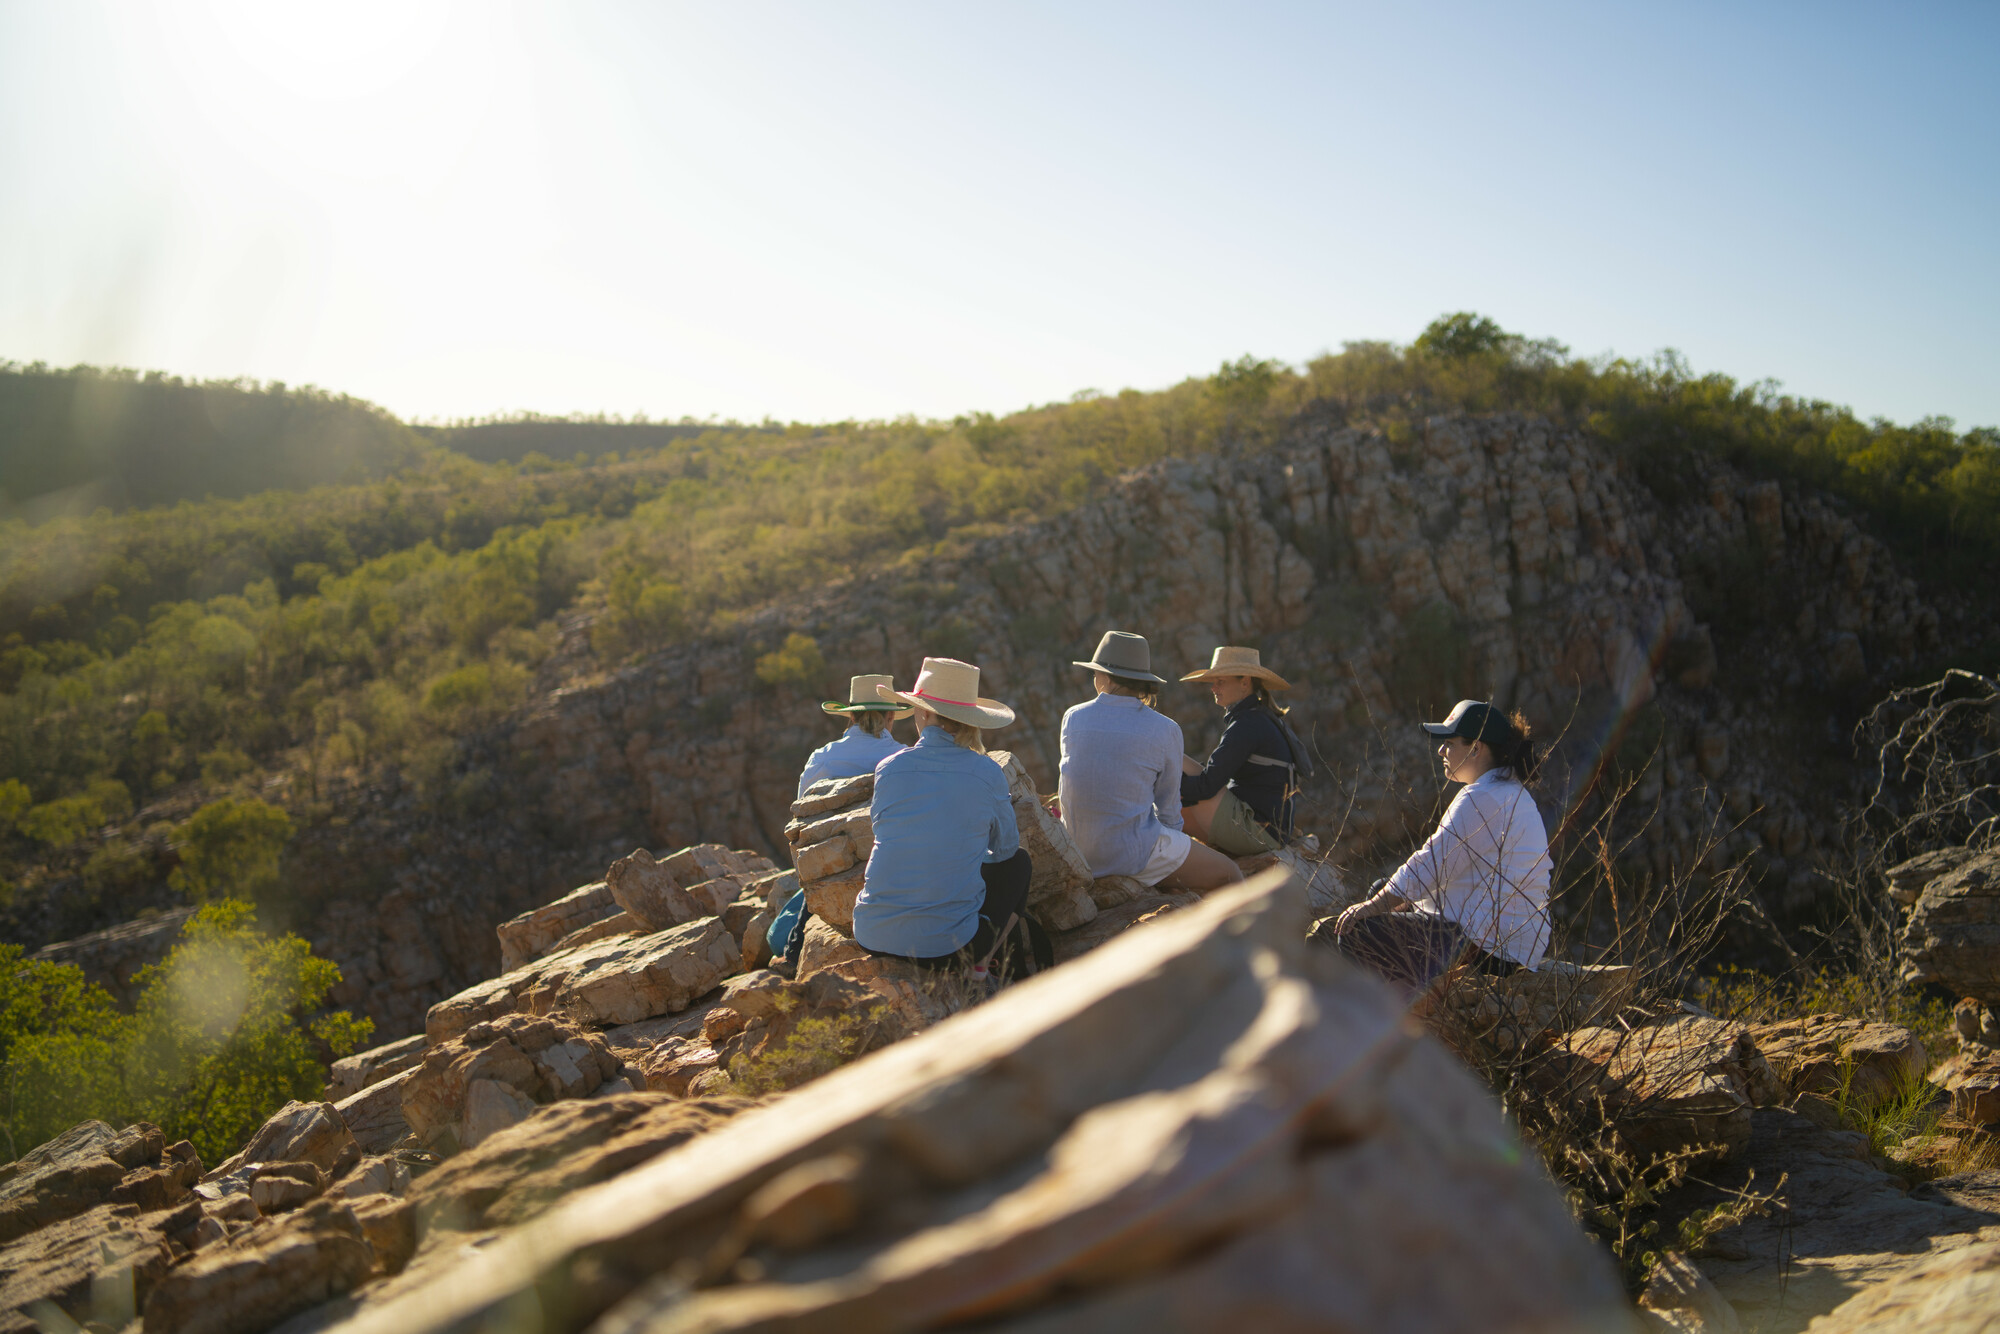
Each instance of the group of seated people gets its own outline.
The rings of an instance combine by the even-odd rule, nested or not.
[[[850,723],[843,736],[813,753],[798,780],[801,797],[815,781],[874,773],[873,846],[854,908],[853,937],[863,948],[931,968],[966,965],[975,977],[1022,975],[1050,962],[1047,940],[1025,911],[1033,867],[1020,839],[1005,772],[987,757],[984,734],[1015,721],[1011,707],[980,695],[979,668],[952,658],[926,658],[911,690],[898,692],[887,675],[855,676],[846,702],[827,701],[821,709]],[[1311,764],[1274,694],[1291,688],[1251,647],[1219,646],[1208,665],[1179,679],[1204,684],[1226,717],[1220,739],[1204,763],[1187,756],[1181,726],[1156,708],[1165,679],[1152,673],[1149,644],[1141,635],[1111,630],[1085,662],[1095,695],[1065,712],[1061,728],[1060,780],[1053,809],[1096,877],[1128,876],[1150,886],[1206,893],[1243,879],[1237,861],[1293,843],[1296,799]],[[1366,899],[1320,925],[1314,935],[1415,994],[1454,966],[1499,973],[1537,966],[1548,945],[1548,854],[1545,827],[1526,785],[1535,777],[1536,754],[1521,716],[1468,699],[1440,723],[1427,723],[1448,781],[1464,784],[1427,842]],[[795,960],[805,931],[802,905],[795,903],[773,932],[773,945]],[[893,721],[914,718],[917,742],[907,747],[890,733]]]

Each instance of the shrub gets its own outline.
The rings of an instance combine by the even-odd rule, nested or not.
[[[825,661],[814,638],[795,632],[788,636],[781,649],[761,656],[757,659],[755,673],[757,681],[762,685],[772,688],[789,685],[804,686],[819,680],[825,673]]]

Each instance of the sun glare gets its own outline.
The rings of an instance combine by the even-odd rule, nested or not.
[[[245,0],[213,0],[199,12],[162,4],[154,16],[176,70],[182,117],[163,107],[163,119],[191,122],[171,127],[177,155],[201,154],[210,160],[191,164],[198,173],[283,172],[306,187],[326,179],[400,179],[416,187],[436,178],[481,126],[494,67],[492,15],[463,19],[451,5],[414,3],[268,4]]]

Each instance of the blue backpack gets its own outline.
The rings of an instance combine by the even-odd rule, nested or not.
[[[804,890],[794,893],[783,905],[767,934],[767,941],[774,957],[786,957],[789,953],[793,935],[805,913]]]

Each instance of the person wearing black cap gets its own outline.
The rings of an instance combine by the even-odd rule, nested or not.
[[[1103,636],[1092,659],[1072,664],[1091,672],[1097,696],[1068,710],[1062,720],[1058,802],[1061,820],[1096,877],[1124,874],[1148,884],[1203,892],[1242,880],[1241,872],[1230,858],[1191,839],[1184,830],[1181,807],[1181,770],[1185,741],[1180,725],[1153,708],[1162,679],[1151,672],[1149,643],[1137,634],[1111,630]]]
[[[1315,935],[1410,990],[1419,991],[1459,962],[1471,962],[1482,972],[1502,974],[1539,965],[1549,945],[1549,858],[1545,825],[1526,784],[1534,779],[1538,762],[1525,720],[1480,701],[1461,700],[1442,723],[1423,723],[1424,730],[1441,739],[1437,749],[1447,781],[1463,783],[1434,833],[1370,898],[1345,910],[1330,926],[1324,923]]]

